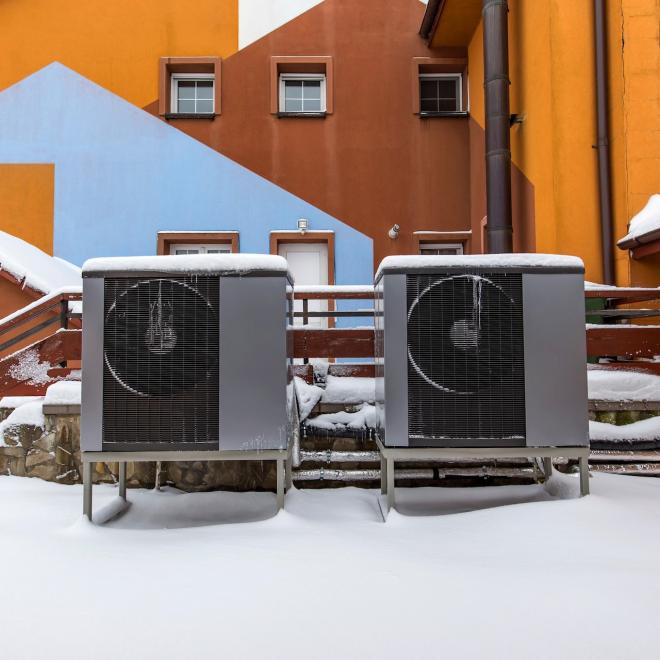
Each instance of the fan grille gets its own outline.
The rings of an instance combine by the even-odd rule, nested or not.
[[[522,275],[514,273],[472,273],[457,274],[407,275],[408,336],[408,419],[411,444],[433,446],[523,446],[525,442],[525,389],[522,302]]]
[[[217,449],[219,434],[219,325],[218,321],[219,281],[217,277],[184,276],[173,278],[106,278],[104,287],[103,447],[107,449],[121,450],[160,449]]]

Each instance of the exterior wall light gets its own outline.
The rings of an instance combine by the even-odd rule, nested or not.
[[[297,226],[299,231],[303,234],[306,232],[309,226],[309,222],[307,219],[301,218],[297,220]]]
[[[398,238],[400,232],[400,228],[399,224],[395,224],[388,232],[388,234],[389,238],[394,240]]]

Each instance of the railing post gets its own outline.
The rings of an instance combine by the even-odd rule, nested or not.
[[[303,306],[303,325],[307,325],[309,321],[308,313],[309,311],[309,301],[307,298],[303,298],[302,302]],[[303,358],[303,364],[309,364],[309,358]]]
[[[68,329],[69,311],[69,300],[65,298],[60,301],[60,327],[64,329]],[[61,368],[66,368],[67,364],[66,360],[59,363]]]
[[[68,329],[69,311],[69,303],[68,299],[64,299],[60,301],[60,326],[64,329]]]

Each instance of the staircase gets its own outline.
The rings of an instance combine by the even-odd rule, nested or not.
[[[79,379],[81,354],[81,291],[59,291],[42,298],[0,321],[0,398],[7,396],[43,396],[49,385],[64,379]]]

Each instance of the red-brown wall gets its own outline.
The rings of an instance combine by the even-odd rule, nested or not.
[[[469,119],[446,118],[422,119],[412,111],[412,57],[465,57],[464,49],[429,49],[417,33],[425,7],[419,0],[326,0],[318,6],[222,62],[222,114],[213,120],[171,120],[171,124],[374,239],[375,262],[388,254],[409,253],[416,249],[412,232],[423,230],[467,230],[471,228],[470,152]],[[270,113],[271,85],[271,56],[332,56],[334,68],[334,112],[323,119],[280,118]],[[396,223],[402,227],[398,240],[388,239],[387,230]],[[157,101],[146,109],[157,114]]]

